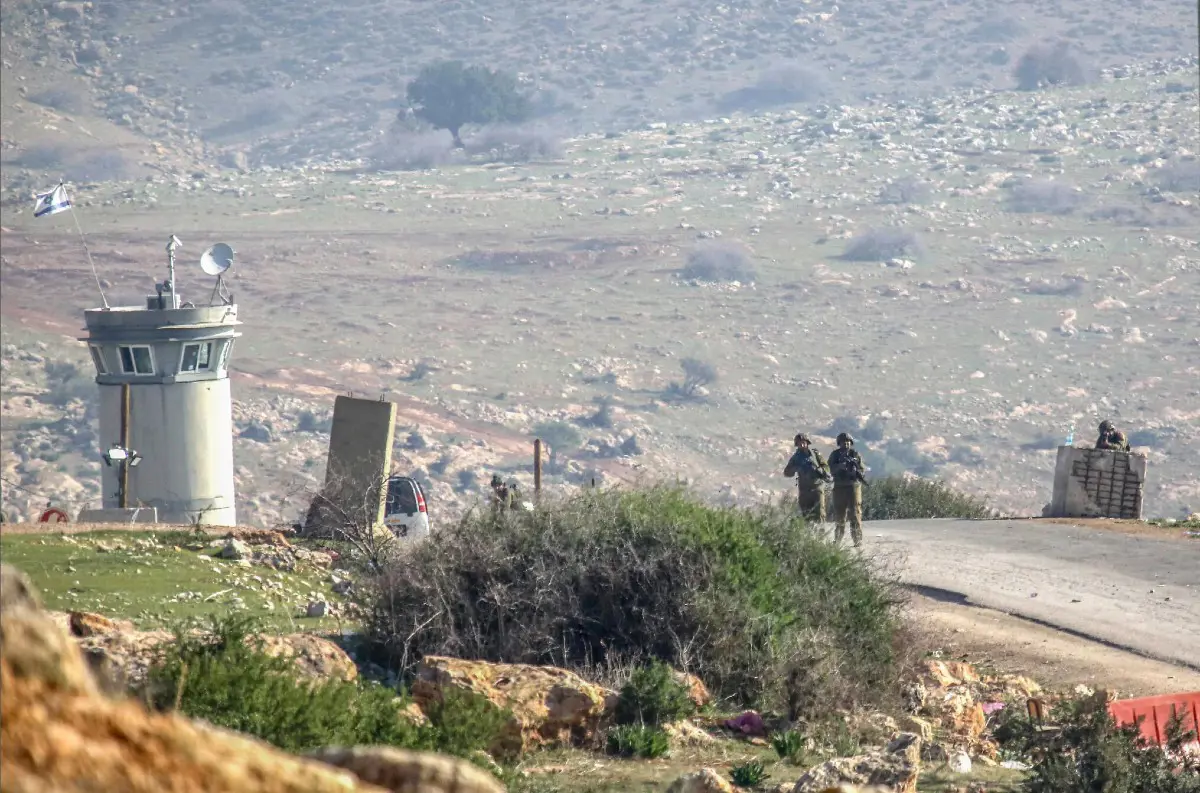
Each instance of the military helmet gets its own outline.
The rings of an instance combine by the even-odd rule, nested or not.
[[[800,433],[795,436],[794,441],[795,445],[799,445],[802,443],[811,443],[811,439],[806,435],[808,434]]]
[[[1100,423],[1099,427],[1099,431],[1103,432],[1113,430],[1114,426],[1112,421],[1106,419]]]
[[[497,474],[493,474],[491,481],[491,486],[495,487],[502,486],[503,482],[502,478]]]
[[[838,434],[836,438],[836,442],[840,445],[844,442],[849,444],[853,444],[855,442],[852,436],[849,433],[843,432]]]

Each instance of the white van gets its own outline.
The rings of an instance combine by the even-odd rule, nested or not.
[[[384,523],[397,537],[408,539],[416,539],[429,536],[431,527],[427,506],[427,502],[422,488],[416,480],[405,476],[390,476],[387,482]]]

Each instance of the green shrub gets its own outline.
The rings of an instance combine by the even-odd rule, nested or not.
[[[788,702],[817,712],[874,698],[893,687],[898,663],[898,599],[892,584],[877,573],[871,562],[808,531],[791,507],[715,508],[700,503],[679,488],[661,487],[639,490],[587,490],[526,513],[497,515],[477,510],[439,532],[439,542],[422,544],[393,560],[374,583],[378,594],[368,626],[381,660],[409,674],[420,656],[429,654],[584,668],[629,658],[655,658],[698,674],[717,697],[741,705],[768,707]]]
[[[958,491],[940,481],[913,477],[891,476],[878,480],[872,480],[868,486],[863,488],[863,520],[925,519],[934,518],[983,519],[990,517],[991,511],[984,501]]]
[[[772,735],[771,740],[772,746],[781,760],[787,760],[796,757],[804,747],[804,738],[800,733],[794,730],[788,730]]]
[[[695,711],[694,704],[689,697],[687,688],[676,679],[671,668],[660,661],[652,661],[649,665],[637,668],[632,674],[630,680],[621,688],[614,718],[618,724],[662,725],[688,717]]]
[[[665,756],[669,750],[669,738],[661,728],[628,724],[615,726],[608,730],[606,737],[607,752],[612,755],[624,757],[635,757],[649,759]]]
[[[759,785],[768,777],[764,764],[760,761],[754,760],[731,767],[731,781],[736,787],[749,788]]]
[[[1028,793],[1200,793],[1200,762],[1182,750],[1196,735],[1184,730],[1180,719],[1173,719],[1168,728],[1166,750],[1145,740],[1136,725],[1118,726],[1101,697],[1065,701],[1052,714],[1052,729],[1039,731],[1026,722],[1024,729],[1012,724],[1007,737],[1034,760],[1022,790]]]
[[[292,660],[267,655],[253,637],[253,621],[234,617],[214,620],[208,633],[179,633],[150,671],[145,694],[153,707],[162,710],[177,709],[185,715],[254,736],[290,752],[302,752],[330,745],[380,744],[466,756],[492,745],[509,716],[478,696],[454,692],[427,711],[428,725],[417,725],[401,716],[400,709],[407,701],[391,689],[373,682],[348,682],[338,679],[315,682],[298,678]]]

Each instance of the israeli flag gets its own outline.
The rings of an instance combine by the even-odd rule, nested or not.
[[[34,213],[34,217],[40,217],[44,215],[50,215],[71,209],[71,202],[62,183],[49,192],[37,195]]]

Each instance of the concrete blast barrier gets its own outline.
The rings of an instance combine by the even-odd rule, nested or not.
[[[343,518],[366,525],[381,525],[384,515],[385,483],[390,471],[396,412],[395,402],[338,396],[335,401],[323,496]]]
[[[1053,494],[1049,513],[1049,517],[1091,517],[1141,519],[1147,470],[1147,460],[1144,454],[1059,446],[1056,465]]]

